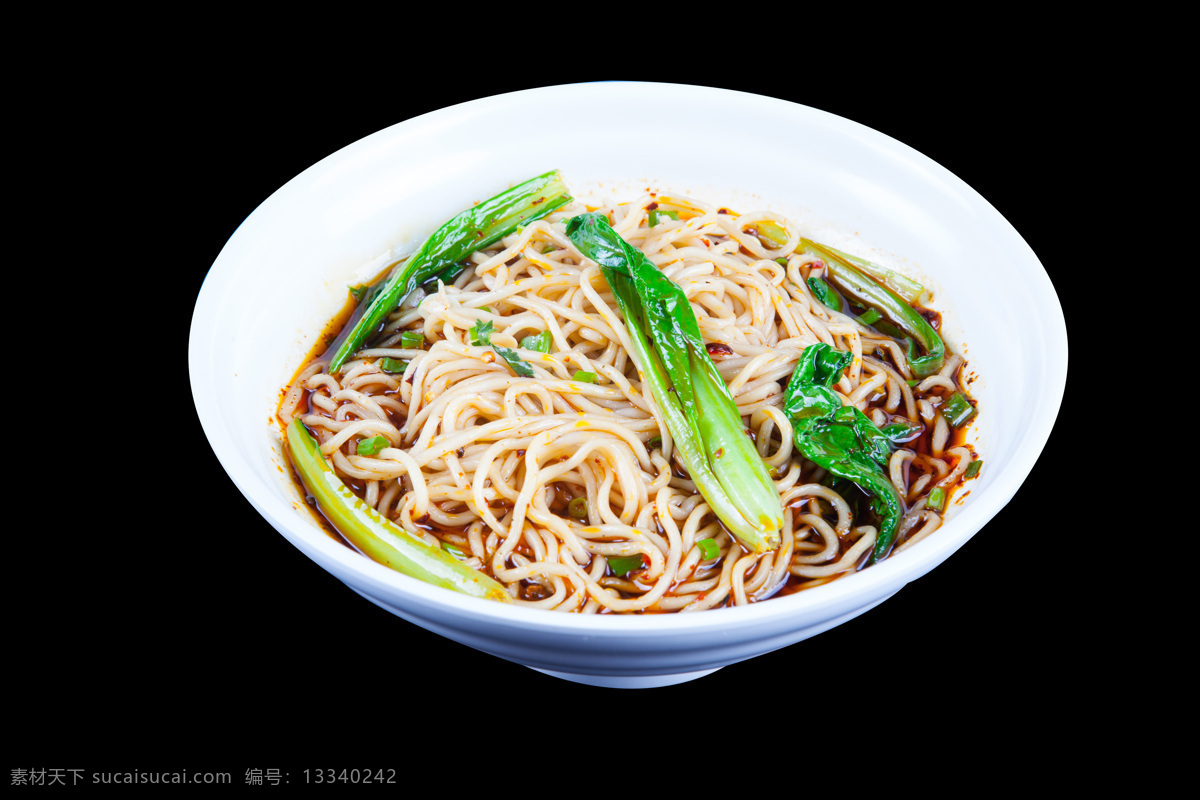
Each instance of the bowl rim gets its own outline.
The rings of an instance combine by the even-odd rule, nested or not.
[[[882,598],[929,571],[955,552],[1007,504],[1027,478],[1047,442],[1061,406],[1066,384],[1067,340],[1062,306],[1047,273],[1028,243],[990,202],[950,171],[913,148],[874,129],[835,114],[787,100],[729,89],[666,83],[609,81],[540,87],[493,95],[452,105],[403,120],[360,139],[314,163],[273,192],[237,228],[209,268],[198,295],[189,336],[189,371],[194,404],[206,437],[226,473],[259,514],[304,553],[341,580],[389,601],[430,610],[439,609],[486,624],[539,630],[546,633],[585,633],[590,636],[663,635],[772,624],[785,616],[807,621],[861,604],[864,598]],[[211,388],[203,380],[211,339],[203,327],[231,282],[238,250],[304,180],[336,167],[371,143],[512,105],[562,100],[569,92],[573,100],[618,101],[623,97],[653,97],[665,92],[708,100],[719,99],[795,114],[878,147],[956,188],[1030,265],[1051,313],[1040,320],[1050,338],[1046,341],[1047,356],[1062,368],[1050,370],[1051,381],[1038,386],[1041,412],[1024,432],[1024,442],[987,492],[959,509],[933,537],[882,562],[819,587],[745,606],[710,609],[702,613],[576,614],[487,601],[431,586],[374,562],[303,521],[288,504],[281,502],[234,446],[232,434],[221,425],[222,414]]]

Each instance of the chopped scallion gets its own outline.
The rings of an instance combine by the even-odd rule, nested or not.
[[[407,362],[389,357],[385,357],[378,360],[377,364],[383,371],[392,374],[402,374],[406,368]]]
[[[941,410],[944,417],[951,426],[960,427],[976,414],[976,408],[960,393],[956,392],[946,401]]]
[[[696,544],[702,552],[702,560],[710,560],[718,557],[720,553],[719,547],[714,540],[710,538],[696,540]]]
[[[946,501],[946,495],[945,490],[941,487],[935,487],[926,498],[926,507],[941,513],[944,509]]]
[[[382,435],[378,435],[365,439],[360,439],[357,445],[357,451],[358,455],[370,456],[374,455],[384,448],[390,445],[388,438]]]
[[[972,478],[979,474],[982,464],[982,460],[974,460],[968,464],[964,474],[964,478]]]
[[[578,497],[571,500],[568,506],[568,514],[575,519],[588,519],[588,506],[586,497]]]
[[[596,372],[586,372],[578,369],[573,375],[572,380],[575,381],[589,383],[595,383],[597,378]]]
[[[404,331],[401,335],[401,344],[403,349],[420,349],[423,345],[425,341],[424,334],[418,331]]]

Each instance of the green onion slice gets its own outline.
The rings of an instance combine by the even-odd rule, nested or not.
[[[576,519],[588,519],[588,506],[586,497],[578,497],[571,500],[568,506],[568,515]]]
[[[941,409],[943,416],[950,425],[957,428],[964,424],[976,414],[976,409],[962,393],[955,392],[944,404]]]
[[[408,362],[388,357],[384,357],[375,363],[385,372],[392,374],[402,374],[405,370]]]
[[[360,439],[357,445],[357,451],[358,455],[370,456],[374,455],[384,448],[390,446],[390,440],[385,436],[381,435],[377,435],[366,439]]]
[[[946,491],[941,487],[936,487],[928,495],[926,501],[926,506],[931,509],[940,512],[944,510],[946,499]]]

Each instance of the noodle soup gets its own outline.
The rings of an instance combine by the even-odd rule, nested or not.
[[[347,359],[331,370],[332,357],[367,304],[361,301],[334,323],[284,393],[277,415],[285,426],[298,419],[312,435],[327,465],[361,502],[412,538],[497,582],[513,603],[581,613],[663,613],[748,604],[827,583],[867,567],[879,550],[883,521],[872,494],[803,455],[784,400],[799,363],[814,344],[851,355],[829,389],[846,409],[856,409],[893,442],[882,470],[900,500],[900,515],[883,557],[915,545],[938,529],[956,491],[977,474],[982,461],[963,436],[975,413],[964,379],[964,358],[947,350],[934,371],[916,374],[912,339],[872,307],[833,289],[831,260],[853,255],[800,248],[794,225],[770,212],[745,213],[681,196],[650,193],[628,203],[596,209],[574,201],[475,252],[453,278],[429,281],[406,297]],[[568,221],[586,212],[598,212],[617,233],[685,292],[709,357],[719,372],[783,510],[777,545],[758,553],[730,532],[694,480],[631,347],[631,330],[601,269],[568,236]],[[935,331],[941,326],[938,314],[915,301],[911,306]]]

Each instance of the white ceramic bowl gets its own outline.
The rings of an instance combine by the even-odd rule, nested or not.
[[[1064,391],[1067,351],[1064,318],[1048,276],[1027,244],[992,206],[955,176],[919,153],[869,128],[814,109],[755,95],[689,86],[603,83],[538,89],[483,99],[430,113],[375,133],[322,160],[279,189],[242,224],[214,263],[197,301],[191,332],[189,363],[195,404],[207,437],[228,474],[259,512],[294,545],[365,598],[411,622],[488,653],[573,680],[607,686],[653,686],[680,682],[815,635],[872,608],[949,557],[1009,501],[1031,469],[1049,436]],[[343,304],[346,285],[371,274],[469,203],[556,167],[576,194],[629,200],[649,185],[748,211],[767,207],[803,221],[828,241],[898,265],[935,286],[950,343],[967,351],[980,413],[971,435],[987,466],[938,532],[883,563],[825,586],[747,607],[679,615],[585,616],[498,605],[429,586],[392,571],[334,542],[315,523],[286,474],[279,428],[269,424],[283,388],[326,322]]]

